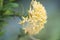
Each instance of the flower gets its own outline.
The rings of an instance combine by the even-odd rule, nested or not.
[[[41,31],[43,27],[44,29],[44,24],[46,23],[47,19],[46,11],[44,7],[41,3],[36,1],[37,0],[32,0],[31,3],[29,11],[28,10],[29,15],[27,17],[23,17],[23,20],[19,23],[22,24],[25,26],[24,24],[27,23],[26,27],[24,27],[22,28],[26,31],[24,32],[27,33],[31,35],[32,35],[36,34],[40,32],[40,29]]]

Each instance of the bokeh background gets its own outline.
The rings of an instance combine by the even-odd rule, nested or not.
[[[21,16],[27,16],[28,15],[28,11],[31,0],[0,0],[0,40],[18,40],[18,35],[21,33],[20,28],[22,27],[19,23],[21,19]],[[42,3],[45,8],[47,12],[48,20],[47,18],[47,23],[45,24],[45,28],[43,29],[42,30],[39,34],[33,36],[36,38],[42,40],[60,40],[60,0],[36,0]],[[28,40],[29,39],[27,35],[25,38],[22,34],[22,38],[21,36],[20,40]]]

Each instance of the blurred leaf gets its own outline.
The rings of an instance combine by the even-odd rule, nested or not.
[[[3,5],[3,0],[0,0],[0,11],[2,9]]]
[[[15,8],[19,6],[17,3],[9,3],[5,6],[8,7],[6,6],[11,7]]]
[[[5,24],[7,24],[4,20],[0,20],[0,29],[2,29]]]
[[[19,5],[16,3],[9,3],[5,5],[3,10],[11,9],[12,11],[13,8],[17,8]]]
[[[18,7],[19,5],[16,3],[10,3],[10,6],[14,8]]]
[[[16,0],[9,0],[11,2]]]
[[[2,36],[4,33],[5,32],[0,32],[0,36]]]
[[[14,14],[12,10],[6,10],[4,14],[5,15],[13,15]]]

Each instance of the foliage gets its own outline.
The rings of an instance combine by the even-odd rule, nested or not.
[[[6,18],[12,16],[16,15],[15,14],[15,11],[13,11],[13,8],[17,8],[19,6],[16,2],[16,0],[0,0],[0,35],[2,35],[3,34],[2,29],[5,24],[6,24],[5,19]]]

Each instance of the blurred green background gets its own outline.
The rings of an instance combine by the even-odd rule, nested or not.
[[[19,24],[18,23],[20,22],[21,18],[21,16],[27,16],[28,15],[27,11],[28,11],[31,0],[0,0],[0,40],[19,40],[17,39],[22,40],[32,40],[28,37],[30,36],[25,35],[21,30],[21,27],[23,27]],[[39,34],[33,36],[36,38],[42,40],[60,40],[60,0],[36,0],[42,3],[45,8],[47,12],[48,20],[47,18],[47,23],[45,24],[45,28],[43,29],[42,30]],[[20,36],[19,37],[19,35],[20,35]]]

